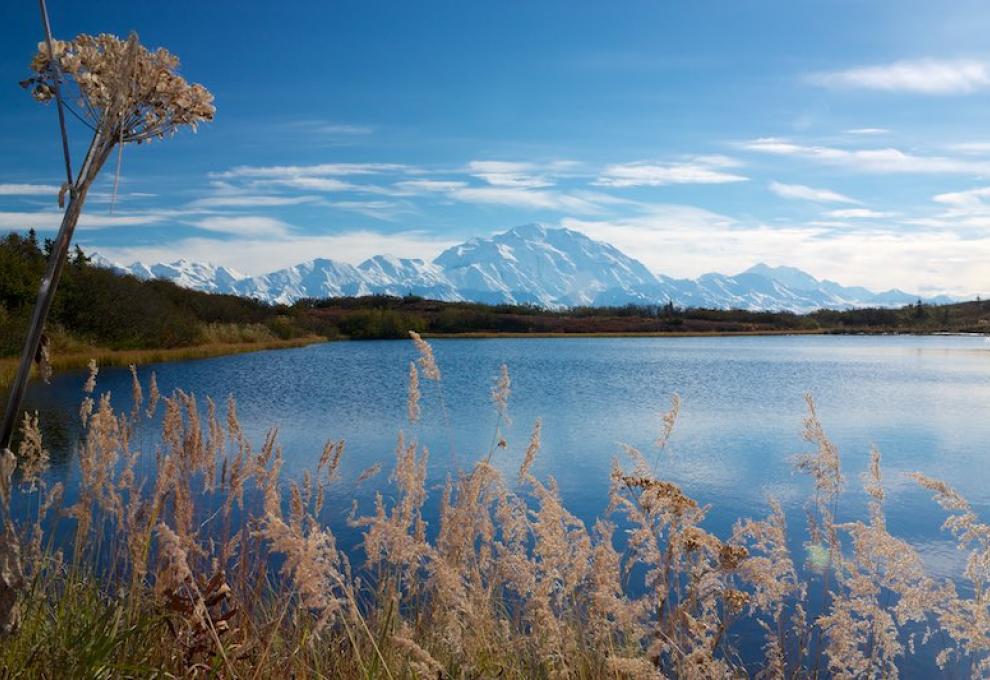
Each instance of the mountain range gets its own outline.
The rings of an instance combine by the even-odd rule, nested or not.
[[[380,254],[356,265],[320,258],[258,276],[247,276],[227,267],[183,260],[149,265],[139,262],[124,266],[95,253],[92,263],[143,279],[160,278],[197,290],[246,296],[272,303],[290,304],[300,299],[381,294],[400,296],[410,294],[437,300],[538,305],[547,308],[668,303],[688,307],[806,312],[824,308],[896,307],[915,302],[920,297],[895,289],[877,293],[861,287],[847,287],[828,280],[820,280],[796,268],[758,264],[734,276],[710,273],[695,279],[677,279],[651,272],[646,266],[607,243],[594,240],[575,230],[528,223],[488,238],[475,238],[446,250],[431,262]],[[946,295],[924,300],[932,304],[953,301]]]

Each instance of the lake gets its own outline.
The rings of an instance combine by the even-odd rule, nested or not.
[[[177,388],[223,403],[233,395],[244,430],[258,446],[269,427],[277,427],[284,455],[283,480],[296,479],[315,466],[326,439],[347,441],[339,480],[331,489],[322,518],[333,530],[340,546],[360,564],[359,533],[346,522],[354,499],[363,514],[372,514],[375,493],[393,494],[388,478],[399,431],[431,449],[428,484],[433,493],[423,511],[431,533],[436,531],[440,492],[449,474],[489,455],[498,418],[490,395],[502,364],[507,364],[512,381],[509,411],[512,422],[501,429],[508,446],[495,449],[491,461],[513,485],[535,418],[542,418],[542,447],[531,471],[540,479],[555,478],[566,506],[589,526],[606,510],[612,461],[630,444],[655,459],[654,443],[673,394],[681,396],[681,412],[667,450],[658,460],[658,472],[710,509],[704,527],[726,539],[738,518],[766,516],[768,496],[779,499],[787,515],[791,550],[806,579],[818,578],[804,569],[805,505],[814,491],[810,479],[792,472],[791,457],[810,448],[801,436],[807,393],[814,395],[822,424],[840,450],[847,487],[837,509],[838,522],[869,519],[861,480],[873,445],[882,452],[888,530],[916,547],[932,574],[959,579],[966,555],[941,528],[945,513],[907,475],[914,470],[945,480],[965,495],[984,519],[990,517],[990,467],[986,464],[990,439],[990,342],[973,336],[770,336],[762,337],[449,339],[431,341],[442,375],[440,384],[422,380],[422,420],[411,427],[406,417],[408,366],[419,355],[410,341],[342,342],[139,368],[144,385],[154,370],[163,395]],[[84,371],[59,374],[51,385],[31,384],[27,407],[39,410],[53,464],[48,476],[67,485],[67,504],[72,502],[79,472],[74,452]],[[97,391],[110,391],[117,410],[130,410],[131,377],[127,369],[103,369]],[[757,668],[763,633],[748,620],[735,633],[743,660]],[[933,651],[901,659],[901,670],[920,677],[933,673]],[[156,422],[139,428],[132,445],[148,453],[156,450]],[[378,462],[384,471],[362,483],[357,481],[362,472]],[[618,519],[617,543],[624,543],[623,520]],[[811,598],[812,612],[822,605]]]
[[[144,381],[154,369],[163,395],[178,387],[221,403],[232,393],[243,424],[256,442],[270,426],[277,426],[286,459],[283,477],[298,477],[315,463],[325,439],[346,439],[346,453],[326,518],[346,546],[357,540],[343,519],[355,497],[366,511],[376,490],[385,487],[399,430],[431,448],[430,484],[439,488],[453,465],[464,466],[488,454],[497,417],[489,395],[502,362],[508,365],[512,381],[510,425],[503,427],[508,448],[496,450],[492,462],[514,480],[535,418],[543,418],[543,445],[532,471],[542,479],[553,475],[570,510],[589,523],[605,509],[611,464],[626,443],[654,456],[653,443],[673,392],[682,398],[680,419],[658,470],[703,504],[712,506],[706,526],[724,538],[738,517],[764,515],[769,494],[780,500],[788,514],[798,551],[803,531],[803,506],[812,488],[808,480],[791,472],[789,458],[809,447],[801,438],[805,393],[814,394],[826,430],[839,446],[848,487],[839,507],[839,519],[865,519],[866,500],[859,480],[874,444],[882,452],[891,533],[910,539],[937,575],[957,571],[961,557],[951,538],[939,531],[943,513],[905,474],[915,470],[944,479],[961,491],[984,516],[990,515],[990,466],[986,465],[990,438],[990,345],[983,337],[856,336],[703,337],[699,338],[447,339],[432,341],[443,376],[440,388],[423,380],[423,419],[412,429],[406,420],[408,363],[418,356],[411,341],[343,342],[140,368]],[[56,463],[50,475],[71,481],[76,473],[71,452],[84,373],[60,374],[51,385],[32,384],[27,406],[41,410]],[[105,369],[100,373],[98,390],[111,390],[117,408],[129,408],[130,376],[125,369]],[[354,481],[361,471],[380,461],[386,472],[358,486]],[[147,435],[137,443],[153,449],[154,441]]]

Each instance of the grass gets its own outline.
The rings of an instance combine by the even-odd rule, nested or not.
[[[265,350],[295,348],[326,341],[326,337],[308,336],[299,338],[285,339],[270,338],[244,342],[231,342],[217,341],[186,347],[163,349],[144,349],[118,350],[94,347],[74,348],[67,352],[56,352],[52,358],[51,364],[54,370],[67,370],[85,368],[91,360],[95,360],[99,366],[124,366],[199,359]],[[16,357],[0,357],[0,388],[5,387],[15,375],[20,360]]]
[[[868,516],[858,521],[837,521],[847,474],[809,396],[803,434],[809,448],[793,464],[807,479],[805,563],[790,552],[788,518],[774,500],[763,517],[739,519],[730,534],[718,537],[702,527],[709,507],[655,472],[668,454],[680,410],[678,398],[661,418],[654,452],[626,448],[613,464],[608,506],[590,528],[567,510],[552,479],[537,479],[531,471],[543,431],[538,419],[526,446],[506,445],[498,428],[509,415],[511,377],[504,367],[491,394],[498,419],[487,454],[451,467],[439,501],[438,520],[429,525],[428,450],[399,433],[393,470],[370,506],[340,504],[342,442],[329,441],[302,477],[284,480],[277,431],[254,444],[244,435],[232,400],[223,408],[180,391],[164,397],[135,371],[131,412],[116,412],[108,395],[97,392],[95,363],[79,411],[86,433],[78,445],[79,485],[70,492],[44,475],[46,456],[35,419],[26,419],[13,472],[14,456],[0,457],[0,621],[9,630],[0,647],[0,677],[451,678],[784,678],[897,677],[906,658],[930,660],[931,674],[965,678],[990,674],[990,531],[965,499],[936,479],[914,476],[948,514],[944,527],[970,559],[954,580],[929,575],[913,546],[887,532],[880,455],[875,450],[862,484],[870,500]],[[407,432],[421,432],[419,401],[427,396],[442,401],[443,379],[428,343],[414,335],[421,358],[410,366]],[[360,551],[345,553],[325,520],[344,516],[361,537]],[[496,456],[520,465],[510,480],[489,463]]]

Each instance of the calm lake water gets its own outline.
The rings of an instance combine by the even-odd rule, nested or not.
[[[682,398],[681,416],[659,471],[711,509],[705,526],[725,538],[738,517],[765,515],[768,495],[779,499],[787,511],[793,551],[799,564],[805,538],[803,507],[812,489],[809,479],[791,473],[790,457],[809,448],[801,437],[805,393],[814,394],[825,429],[840,448],[848,490],[838,506],[839,521],[868,518],[860,480],[873,445],[882,452],[889,530],[913,543],[936,575],[958,577],[965,556],[940,529],[945,514],[906,475],[915,470],[946,480],[968,497],[982,517],[990,519],[990,417],[990,344],[982,337],[777,336],[773,337],[442,340],[432,342],[443,375],[442,396],[433,383],[423,381],[423,421],[411,430],[406,419],[408,363],[418,357],[411,341],[337,343],[140,368],[144,382],[154,369],[163,395],[178,387],[221,403],[232,393],[245,429],[258,444],[269,427],[278,426],[285,459],[283,478],[297,477],[314,466],[326,439],[346,439],[341,481],[333,489],[325,516],[343,548],[354,551],[359,537],[344,519],[356,497],[363,512],[371,512],[375,491],[390,493],[387,479],[399,430],[431,448],[430,484],[435,490],[425,512],[435,531],[439,490],[453,465],[466,466],[487,454],[497,418],[489,395],[502,362],[508,364],[512,380],[511,424],[504,429],[509,448],[497,450],[492,462],[514,481],[535,417],[543,418],[543,446],[533,470],[539,478],[555,477],[568,508],[589,524],[605,510],[611,463],[627,443],[649,454],[673,392]],[[49,474],[73,489],[78,470],[73,452],[84,373],[63,373],[50,385],[32,384],[27,407],[39,410],[55,464]],[[111,390],[117,409],[130,409],[130,374],[121,368],[101,370],[98,390]],[[743,629],[741,647],[747,661],[758,664],[761,633]],[[931,654],[904,659],[902,667],[918,678],[932,672]],[[358,486],[354,479],[373,463],[382,462],[385,472]],[[149,429],[135,444],[153,452],[156,443]]]
[[[487,454],[497,418],[489,395],[501,363],[508,364],[512,380],[511,424],[504,429],[509,448],[495,451],[494,463],[514,479],[535,417],[543,418],[543,446],[533,470],[541,479],[553,475],[569,508],[589,523],[605,509],[610,465],[626,443],[651,455],[663,412],[675,391],[682,399],[681,416],[660,470],[702,503],[712,505],[707,526],[724,537],[737,517],[764,515],[767,495],[778,497],[788,512],[799,551],[809,480],[791,473],[789,457],[808,448],[800,437],[806,392],[815,395],[823,424],[840,449],[848,488],[839,509],[840,519],[866,518],[860,479],[873,444],[882,452],[890,530],[914,542],[936,574],[954,572],[962,555],[939,529],[943,513],[905,474],[915,470],[945,479],[964,493],[984,516],[990,515],[990,417],[990,344],[982,337],[775,336],[771,337],[440,340],[432,342],[443,375],[442,394],[451,427],[446,427],[438,390],[424,380],[423,421],[411,430],[405,419],[408,363],[417,356],[411,341],[337,343],[140,368],[143,380],[154,370],[163,394],[177,387],[223,402],[232,393],[246,429],[257,442],[269,426],[278,426],[285,457],[284,477],[298,476],[314,464],[326,438],[347,440],[342,482],[336,487],[327,519],[347,546],[355,539],[343,520],[354,496],[368,509],[374,491],[385,487],[399,430],[431,448],[431,485],[442,485],[454,457],[463,466]],[[51,475],[70,480],[76,473],[71,451],[83,373],[59,375],[52,385],[33,384],[28,406],[42,411],[52,449],[61,454]],[[118,408],[129,408],[130,379],[126,369],[105,369],[100,373],[99,390],[111,390]],[[387,472],[357,487],[353,482],[361,470],[381,461]]]

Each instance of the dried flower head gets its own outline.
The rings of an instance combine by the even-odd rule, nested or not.
[[[150,50],[140,44],[135,33],[125,40],[110,34],[90,35],[82,34],[70,41],[54,40],[51,58],[46,43],[40,43],[38,51],[30,65],[33,75],[21,83],[38,101],[47,102],[54,98],[54,81],[58,77],[52,61],[57,62],[58,71],[77,86],[80,114],[100,130],[106,124],[105,137],[113,142],[141,142],[173,134],[182,125],[195,129],[200,122],[213,120],[215,112],[212,94],[202,85],[189,83],[178,73],[179,59],[164,49]]]
[[[21,430],[22,437],[18,447],[18,465],[21,471],[21,483],[32,490],[36,488],[42,474],[48,468],[49,458],[49,452],[43,447],[38,415],[36,411],[33,416],[25,412]]]
[[[407,415],[411,423],[418,421],[420,414],[420,407],[419,403],[421,394],[420,393],[418,372],[414,362],[409,362],[409,380],[407,404]]]
[[[435,360],[431,346],[415,331],[409,331],[409,334],[420,354],[419,364],[425,378],[430,380],[439,381],[441,377],[440,372]]]

